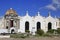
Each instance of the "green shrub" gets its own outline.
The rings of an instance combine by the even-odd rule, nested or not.
[[[36,33],[41,36],[45,33],[44,32],[43,30],[37,30],[37,32]]]
[[[27,30],[25,31],[28,33],[31,31]]]
[[[60,28],[59,28],[56,30],[58,35],[59,33],[60,35]]]
[[[56,30],[55,29],[51,29],[47,31],[47,33],[54,34],[55,31],[56,33]]]

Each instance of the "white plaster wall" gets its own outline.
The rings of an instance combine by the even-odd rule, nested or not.
[[[43,24],[44,26],[43,22],[44,20],[42,16],[36,16],[35,19],[35,26],[36,30],[34,31],[37,31],[37,22],[40,22],[41,23],[41,27],[40,27],[43,31],[44,29]]]
[[[46,31],[48,31],[48,23],[51,22],[52,24],[52,29],[57,29],[56,22],[55,18],[54,18],[50,16],[46,18],[46,28],[47,26]]]
[[[31,33],[32,25],[32,18],[29,16],[23,16],[25,17],[21,17],[20,22],[20,32],[25,33],[25,22],[28,21],[29,23],[29,30]]]
[[[51,22],[52,24],[52,29],[57,29],[58,27],[56,25],[56,21],[58,20],[54,20],[56,19],[50,16],[46,17],[44,17],[40,16],[42,15],[33,17],[26,15],[28,16],[24,16],[20,18],[20,27],[19,32],[25,33],[25,22],[28,21],[29,23],[29,30],[31,34],[32,31],[36,32],[37,30],[37,22],[40,22],[41,24],[41,29],[45,31],[43,32],[47,32],[48,30],[48,23]],[[34,29],[33,30],[33,28],[34,28]]]

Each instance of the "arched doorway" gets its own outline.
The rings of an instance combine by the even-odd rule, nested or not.
[[[29,22],[27,20],[25,23],[25,33],[28,29],[29,32]]]
[[[12,28],[11,33],[14,33],[14,29],[13,30]]]
[[[37,22],[37,30],[41,29],[41,23],[39,22]]]
[[[48,30],[50,30],[52,26],[52,23],[50,21],[48,24]]]

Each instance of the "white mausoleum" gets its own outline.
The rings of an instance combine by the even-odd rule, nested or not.
[[[45,17],[41,16],[39,12],[37,14],[39,15],[35,16],[32,16],[32,17],[27,14],[29,14],[28,11],[27,11],[25,16],[18,16],[18,15],[15,10],[14,11],[11,7],[9,10],[7,10],[6,14],[1,18],[0,19],[0,33],[20,33],[18,32],[25,33],[27,29],[28,30],[29,30],[31,34],[32,32],[35,33],[38,29],[42,29],[45,33],[46,32],[51,29],[55,29],[60,28],[60,22],[59,18],[53,17],[50,15],[50,11],[48,14],[49,14],[48,17]]]

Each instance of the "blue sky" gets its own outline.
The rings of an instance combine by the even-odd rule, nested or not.
[[[0,0],[0,16],[4,16],[6,12],[9,8],[14,8],[12,9],[16,10],[17,14],[21,16],[25,16],[26,12],[27,11],[28,11],[30,16],[34,16],[37,15],[38,10],[40,13],[40,15],[44,16],[48,16],[48,12],[51,12],[51,14],[54,18],[54,16],[60,17],[60,0]]]

